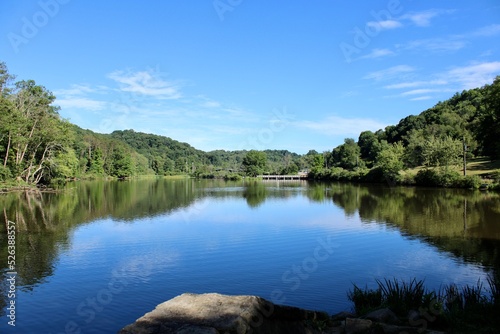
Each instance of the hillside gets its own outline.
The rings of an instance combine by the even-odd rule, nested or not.
[[[29,184],[45,184],[62,180],[108,176],[122,178],[137,175],[156,175],[191,174],[195,176],[222,176],[228,173],[245,173],[253,162],[247,158],[252,151],[233,151],[217,150],[205,152],[168,137],[126,130],[115,131],[110,134],[101,134],[83,129],[59,117],[56,97],[44,87],[32,80],[12,82],[14,78],[8,71],[4,63],[0,63],[0,172],[0,181],[14,181]],[[500,158],[500,76],[492,84],[458,93],[419,114],[405,117],[396,124],[374,132],[364,130],[357,139],[347,137],[345,142],[328,152],[319,153],[313,150],[302,156],[286,150],[265,150],[260,153],[260,166],[251,173],[292,174],[304,169],[309,169],[311,178],[379,182],[413,183],[413,179],[401,180],[401,171],[411,168],[449,170],[458,169],[463,159],[465,144],[466,150],[465,155],[468,160],[481,156],[483,163],[470,165],[475,174],[481,174],[481,166],[499,166],[495,164],[484,163],[484,159],[493,160]]]

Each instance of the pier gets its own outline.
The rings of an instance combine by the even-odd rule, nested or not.
[[[260,175],[257,177],[262,178],[262,180],[287,180],[306,180],[308,179],[308,175],[306,174],[299,174],[295,175]]]

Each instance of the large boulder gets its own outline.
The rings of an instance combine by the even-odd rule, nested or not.
[[[254,296],[230,296],[213,293],[205,294],[196,294],[186,293],[158,305],[152,312],[147,313],[135,322],[123,328],[118,334],[163,334],[168,333],[217,334],[273,333],[293,334],[320,333],[313,326],[315,322],[324,321],[328,316],[320,312],[309,311],[287,306],[276,305],[262,298]]]

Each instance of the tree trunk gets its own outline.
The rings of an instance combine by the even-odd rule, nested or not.
[[[5,157],[3,166],[6,167],[8,159],[10,147],[11,141],[11,133],[9,130],[8,139],[8,143],[7,145]]]

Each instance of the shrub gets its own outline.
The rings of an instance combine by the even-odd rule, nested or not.
[[[462,182],[462,187],[466,188],[470,188],[477,189],[481,186],[482,182],[482,181],[480,177],[476,175],[471,175],[473,176],[468,175],[468,176],[463,177]]]
[[[11,174],[10,170],[2,165],[0,165],[0,181],[5,181],[11,178]]]
[[[418,281],[414,278],[408,283],[401,281],[401,282],[395,279],[391,280],[384,279],[384,282],[377,280],[377,283],[382,293],[384,303],[396,314],[403,317],[407,315],[409,311],[418,309],[423,304],[423,298],[426,293],[423,280]]]
[[[494,182],[496,183],[500,183],[500,169],[493,171],[491,175],[492,177]]]
[[[430,169],[423,169],[419,171],[418,172],[414,178],[417,185],[426,186],[437,186],[438,180],[437,181],[438,178],[435,171]]]
[[[424,169],[419,171],[415,177],[415,183],[422,186],[443,187],[459,187],[463,186],[461,177],[459,173],[455,171],[448,170]]]
[[[238,174],[228,174],[224,176],[224,178],[225,180],[238,181],[242,179],[242,176]]]
[[[376,290],[368,289],[367,287],[363,290],[354,284],[354,290],[348,292],[348,299],[354,303],[354,309],[356,314],[360,315],[365,314],[381,306],[382,304],[382,293],[380,288]]]

